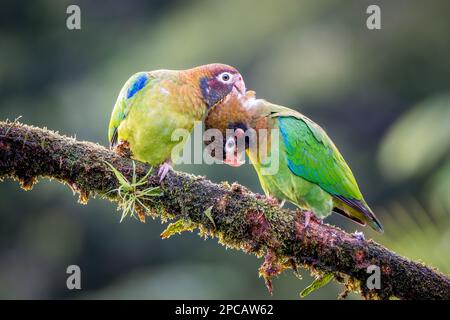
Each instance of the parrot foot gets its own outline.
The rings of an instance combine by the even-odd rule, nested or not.
[[[132,157],[132,153],[128,143],[127,141],[123,141],[121,140],[112,150],[122,156],[130,158]]]
[[[158,174],[159,178],[160,176],[159,182],[162,182],[169,171],[172,170],[172,165],[170,160],[169,160],[165,162],[159,167]]]

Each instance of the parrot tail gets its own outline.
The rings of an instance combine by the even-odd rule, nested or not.
[[[375,230],[381,233],[385,232],[380,222],[365,202],[364,200],[348,199],[337,195],[334,202],[335,206],[332,210],[362,225],[366,225],[367,224]]]
[[[118,128],[114,128],[113,134],[112,135],[110,139],[110,149],[112,149],[117,146],[118,142]]]

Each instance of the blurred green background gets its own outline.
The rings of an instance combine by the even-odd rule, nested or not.
[[[244,76],[248,88],[256,90],[258,96],[299,110],[323,126],[338,146],[354,172],[363,193],[385,227],[385,235],[379,235],[337,216],[326,219],[350,232],[359,230],[402,255],[421,260],[450,275],[450,18],[450,1],[444,1],[264,1],[53,1],[2,1],[0,16],[0,119],[21,117],[22,122],[53,129],[65,134],[107,145],[107,127],[111,110],[122,84],[135,72],[162,68],[181,69],[213,62],[223,62],[237,67]],[[77,197],[60,184],[43,180],[30,192],[23,192],[16,183],[8,180],[0,184],[0,298],[212,298],[293,299],[312,280],[307,273],[300,281],[288,271],[274,281],[274,296],[270,297],[256,271],[262,260],[218,246],[216,240],[204,240],[191,232],[162,241],[159,236],[164,227],[157,220],[142,224],[132,218],[119,223],[120,216],[114,205],[102,200],[91,200],[87,206],[76,204]],[[238,181],[254,191],[261,192],[256,176],[249,164],[236,169],[223,165],[183,165],[178,169],[206,176],[214,181]],[[82,273],[82,291],[69,291],[66,287],[66,267],[72,264],[80,265]],[[366,9],[371,3],[381,6],[381,30],[370,31],[366,27]],[[81,30],[71,31],[66,28],[66,7],[77,3],[81,9]],[[311,294],[307,299],[335,299],[342,288],[335,283]]]

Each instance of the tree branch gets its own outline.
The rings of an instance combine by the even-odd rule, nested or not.
[[[282,209],[237,184],[214,184],[204,178],[180,172],[170,172],[161,184],[155,175],[151,174],[145,187],[159,187],[163,195],[144,200],[144,204],[150,210],[145,214],[164,219],[181,218],[198,228],[201,235],[217,237],[221,244],[266,258],[259,272],[264,277],[269,288],[271,278],[287,268],[305,267],[317,275],[333,273],[337,280],[344,283],[347,291],[359,291],[364,298],[437,299],[450,299],[450,279],[441,273],[420,263],[411,261],[392,252],[371,240],[367,241],[355,235],[350,235],[335,227],[321,223],[313,217],[306,228],[302,212]],[[30,189],[39,177],[53,178],[67,185],[80,194],[80,202],[86,203],[90,196],[100,196],[120,204],[121,199],[116,192],[108,192],[119,187],[118,179],[104,161],[111,164],[130,179],[133,173],[132,161],[116,154],[99,145],[88,142],[80,142],[47,130],[11,122],[0,122],[0,179],[7,177],[18,180],[24,189]],[[369,265],[379,266],[381,274],[381,288],[370,290],[365,284],[371,274],[366,271]],[[150,170],[147,166],[137,162],[135,171],[141,179]]]

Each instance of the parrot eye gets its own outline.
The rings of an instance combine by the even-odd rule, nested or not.
[[[224,72],[219,75],[219,80],[224,83],[230,83],[232,78],[232,75],[228,72]]]
[[[225,145],[225,151],[228,153],[234,150],[235,146],[235,141],[234,137],[230,137],[227,141]]]

